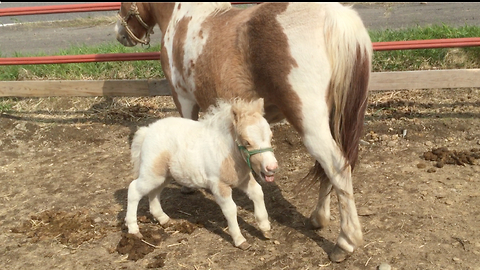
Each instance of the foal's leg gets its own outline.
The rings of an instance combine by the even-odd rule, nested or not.
[[[249,180],[241,184],[238,188],[245,192],[246,195],[253,201],[254,205],[254,213],[257,223],[265,238],[269,239],[272,238],[271,231],[271,225],[268,219],[268,214],[265,205],[264,198],[264,194],[262,188],[254,178],[250,172],[250,176]]]
[[[337,262],[343,261],[356,247],[362,243],[363,238],[354,200],[350,165],[343,169],[346,161],[340,149],[332,137],[329,126],[327,114],[322,114],[326,116],[318,119],[319,112],[317,119],[313,118],[312,114],[304,118],[304,143],[308,150],[321,165],[338,195],[341,229],[334,251],[330,255],[331,260]],[[320,205],[320,212],[324,211],[324,216],[327,213],[328,195],[325,196],[328,190],[328,185],[323,185],[317,207]],[[317,210],[312,214],[315,219],[320,214]]]
[[[149,198],[149,204],[150,212],[161,225],[163,225],[167,223],[170,219],[170,218],[163,210],[161,206],[160,199],[161,193],[164,188],[171,180],[169,179],[165,179],[161,185],[157,188],[153,190],[148,194]]]
[[[137,219],[137,212],[139,201],[148,194],[150,201],[150,211],[155,218],[162,224],[168,222],[169,217],[164,213],[159,202],[159,193],[167,183],[165,183],[165,177],[152,177],[140,176],[139,178],[131,182],[128,189],[128,197],[127,210],[125,220],[129,233],[141,238],[143,237],[139,230]]]
[[[142,234],[139,231],[137,220],[137,210],[139,202],[146,194],[148,194],[149,190],[141,187],[143,179],[139,178],[132,181],[129,186],[128,191],[127,209],[126,214],[125,221],[128,228],[128,233],[133,234],[140,238],[143,238]]]
[[[237,207],[235,203],[232,198],[232,191],[231,187],[221,182],[217,187],[212,187],[211,190],[227,221],[228,225],[229,232],[234,241],[234,245],[239,248],[244,250],[249,248],[250,246],[246,241],[240,230],[237,219]]]

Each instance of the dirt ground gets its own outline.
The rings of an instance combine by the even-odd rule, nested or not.
[[[280,167],[275,183],[262,183],[275,239],[264,240],[254,221],[253,205],[244,194],[235,191],[234,198],[237,203],[240,228],[253,247],[246,251],[234,247],[226,229],[226,221],[210,193],[201,190],[189,195],[181,195],[179,187],[173,184],[164,191],[162,204],[166,212],[178,222],[164,229],[150,217],[146,199],[142,200],[139,209],[140,229],[146,239],[142,242],[128,236],[123,221],[125,214],[127,187],[132,180],[129,156],[131,138],[137,128],[164,116],[179,116],[170,97],[140,98],[38,98],[16,100],[13,110],[0,114],[0,268],[7,269],[231,269],[375,269],[384,262],[395,269],[480,269],[480,161],[478,157],[480,145],[480,89],[448,89],[383,92],[371,92],[358,165],[354,173],[354,192],[365,241],[348,260],[339,264],[330,263],[327,254],[332,249],[339,231],[339,219],[336,198],[332,198],[332,220],[329,227],[321,231],[308,229],[307,219],[315,205],[317,187],[300,194],[295,188],[298,180],[304,176],[313,163],[295,131],[287,123],[273,126],[275,151]]]

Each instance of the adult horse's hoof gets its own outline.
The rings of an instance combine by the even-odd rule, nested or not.
[[[320,217],[313,214],[312,214],[308,220],[307,226],[312,229],[317,230],[321,230],[327,226],[329,222],[329,220],[324,218],[325,217]]]
[[[252,246],[246,241],[244,242],[238,246],[236,246],[242,250],[246,250],[250,248]]]
[[[336,244],[334,248],[329,255],[329,259],[333,262],[339,263],[343,261],[349,257],[352,253],[346,251],[337,245]]]

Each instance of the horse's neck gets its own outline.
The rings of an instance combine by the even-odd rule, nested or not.
[[[145,3],[148,7],[149,12],[152,17],[154,18],[155,22],[159,27],[162,34],[163,35],[165,34],[166,30],[171,19],[173,12],[174,14],[174,9],[176,6],[176,4],[171,2],[158,2],[156,3]]]

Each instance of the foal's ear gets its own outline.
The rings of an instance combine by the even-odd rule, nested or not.
[[[255,105],[257,106],[258,111],[263,112],[264,108],[264,99],[262,98],[260,98],[255,101]]]
[[[235,126],[238,122],[240,117],[240,112],[241,114],[239,107],[235,105],[237,104],[232,104],[231,109],[232,114],[233,116],[234,124]]]

